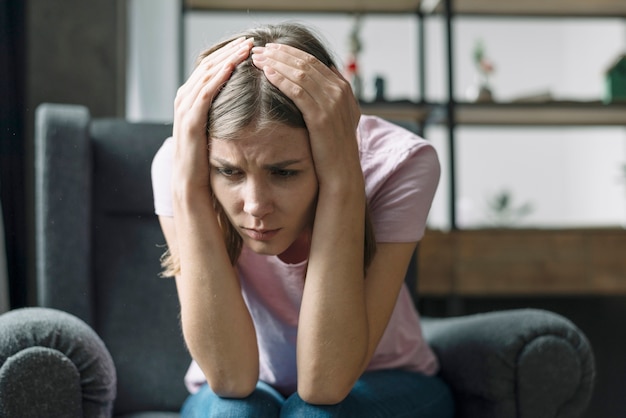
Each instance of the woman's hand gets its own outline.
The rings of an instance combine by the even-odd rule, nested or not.
[[[263,70],[268,80],[278,88],[295,103],[302,113],[309,133],[313,157],[321,189],[331,182],[344,180],[354,187],[354,181],[362,177],[359,160],[356,130],[360,116],[360,110],[350,85],[336,68],[330,68],[313,56],[293,47],[282,44],[268,44],[264,47],[252,48],[254,65]]]
[[[247,397],[254,389],[258,380],[259,357],[254,326],[242,295],[238,278],[230,261],[214,209],[210,189],[210,168],[208,158],[207,117],[212,101],[237,65],[248,58],[253,40],[240,38],[217,50],[203,59],[183,86],[179,89],[176,97],[173,134],[175,141],[172,181],[174,217],[160,217],[161,225],[171,253],[180,259],[180,273],[175,277],[181,308],[181,324],[187,347],[203,371],[213,391],[223,397]]]
[[[175,101],[175,108],[173,128],[173,134],[175,141],[173,185],[180,187],[189,186],[209,190],[209,177],[207,123],[207,116],[212,102],[222,86],[229,78],[236,66],[242,62],[249,56],[253,39],[238,38],[204,58],[199,64],[185,83],[178,89]]]
[[[328,67],[314,57],[298,49],[280,44],[269,44],[262,48],[253,48],[253,62],[258,68],[262,68],[268,80],[293,101],[302,113],[309,135],[309,141],[319,184],[318,199],[310,246],[309,260],[300,312],[297,343],[298,392],[302,399],[310,403],[333,404],[345,398],[369,361],[369,321],[366,307],[363,252],[366,199],[363,176],[360,163],[356,130],[360,115],[359,107],[349,84],[336,69]]]

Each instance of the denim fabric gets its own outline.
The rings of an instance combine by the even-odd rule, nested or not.
[[[454,403],[450,390],[440,378],[427,376],[417,373],[395,370],[386,370],[364,373],[345,400],[337,405],[323,406],[307,404],[295,393],[285,399],[275,389],[260,381],[254,393],[245,399],[226,399],[217,397],[206,384],[197,394],[189,396],[182,410],[182,418],[233,417],[252,417],[257,418],[274,417],[285,417],[328,418],[334,417],[383,418],[451,418],[454,414]]]

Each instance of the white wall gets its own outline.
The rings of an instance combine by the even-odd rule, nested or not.
[[[483,226],[486,221],[485,200],[502,189],[510,189],[518,202],[530,202],[535,210],[518,226],[562,227],[622,225],[626,219],[626,188],[619,180],[619,167],[626,158],[626,132],[624,128],[511,128],[461,127],[457,136],[459,224],[465,227]],[[463,100],[465,89],[473,82],[475,74],[471,58],[472,49],[477,39],[484,40],[487,53],[497,65],[492,84],[496,99],[505,101],[524,95],[548,91],[557,99],[595,100],[601,96],[604,70],[617,55],[626,50],[626,30],[622,20],[500,19],[461,18],[455,27],[456,97]],[[177,2],[173,0],[132,0],[130,24],[129,117],[136,119],[171,119],[172,103],[178,81],[175,75],[178,55],[176,37]],[[377,74],[387,79],[388,99],[418,98],[417,24],[414,16],[365,16],[363,23],[362,36],[364,48],[361,58],[366,98],[373,97],[373,79]],[[342,14],[305,15],[252,13],[218,13],[192,12],[186,18],[186,75],[199,51],[230,34],[260,23],[296,20],[310,25],[322,32],[340,62],[348,53],[348,34],[353,21],[351,16]],[[439,18],[427,19],[427,97],[431,100],[442,100],[446,98],[443,21]],[[425,132],[440,152],[444,173],[430,218],[431,226],[445,228],[447,224],[446,130],[434,126]]]
[[[178,72],[179,16],[179,5],[177,0],[129,0],[128,5],[128,35],[127,84],[126,115],[129,120],[138,121],[171,121],[173,112],[173,102],[179,82]]]

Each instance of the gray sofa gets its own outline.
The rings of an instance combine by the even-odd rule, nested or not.
[[[178,301],[173,280],[157,277],[164,240],[153,210],[150,174],[151,159],[163,140],[171,133],[171,124],[134,124],[118,119],[91,119],[86,107],[45,104],[38,108],[36,120],[36,222],[38,307],[15,310],[0,316],[0,417],[175,417],[187,394],[182,380],[190,359],[183,342],[178,321]],[[451,318],[424,318],[425,334],[441,360],[441,373],[454,392],[458,417],[487,418],[560,418],[581,416],[590,400],[594,381],[594,360],[591,348],[583,333],[567,319],[553,313],[537,310],[514,310]]]

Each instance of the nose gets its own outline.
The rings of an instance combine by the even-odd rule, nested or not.
[[[256,218],[262,218],[273,211],[273,203],[270,188],[261,181],[249,179],[244,190],[243,203],[244,201],[243,208],[244,212]]]

